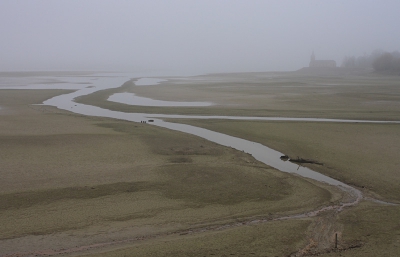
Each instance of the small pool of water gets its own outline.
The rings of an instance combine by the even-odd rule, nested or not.
[[[125,92],[126,93],[116,93],[110,96],[107,100],[109,101],[121,103],[130,105],[145,106],[171,107],[197,107],[210,106],[214,104],[207,102],[185,102],[171,101],[167,101],[157,100],[149,98],[137,96],[133,93],[129,93]]]
[[[0,80],[0,89],[25,89],[29,90],[48,89],[56,89],[77,90],[92,86],[91,79],[87,77],[76,76],[76,77],[71,76],[67,77],[58,76],[50,77],[28,77],[18,78],[20,77],[12,78],[8,78],[5,80]]]
[[[35,84],[16,86],[0,86],[0,89],[9,89],[28,90],[48,89],[57,89],[72,90],[76,90],[83,89],[83,88],[91,86],[90,84],[84,84],[64,83],[55,83],[53,84]]]

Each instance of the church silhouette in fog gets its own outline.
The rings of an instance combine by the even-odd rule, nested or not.
[[[310,64],[309,62],[309,67],[311,68],[318,67],[316,68],[323,67],[327,67],[331,68],[332,67],[336,67],[336,61],[332,60],[317,60],[316,61],[314,52],[313,50],[311,57]]]

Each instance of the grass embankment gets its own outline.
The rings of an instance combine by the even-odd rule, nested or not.
[[[149,236],[192,228],[229,223],[254,217],[272,217],[310,210],[337,200],[338,195],[302,179],[278,172],[256,161],[250,155],[206,141],[200,138],[147,125],[95,117],[86,117],[58,110],[52,107],[30,105],[66,91],[48,90],[35,91],[3,90],[0,97],[2,103],[0,133],[0,177],[0,233],[1,253],[42,249],[59,249],[142,236]],[[221,251],[242,240],[250,240],[246,237],[251,234],[256,238],[269,235],[261,241],[254,239],[261,251],[263,247],[273,248],[277,240],[272,234],[256,227],[230,230],[231,235],[216,234],[224,247]],[[308,221],[299,221],[292,224],[302,230],[295,234],[286,229],[290,223],[274,223],[270,229],[288,238],[277,248],[276,252],[296,249],[301,244]],[[144,244],[142,252],[155,251]],[[202,243],[195,238],[186,245]],[[243,246],[242,251],[246,251],[250,246]]]

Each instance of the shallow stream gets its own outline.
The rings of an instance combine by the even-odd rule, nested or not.
[[[326,122],[392,123],[400,123],[397,121],[385,121],[351,120],[321,119],[311,118],[293,118],[271,117],[249,117],[227,116],[203,116],[181,115],[150,114],[140,113],[128,113],[108,110],[99,107],[82,104],[74,102],[74,98],[84,95],[90,94],[100,90],[119,87],[133,77],[128,76],[103,76],[96,79],[83,77],[80,77],[79,84],[88,83],[91,85],[71,93],[57,96],[43,102],[44,105],[54,106],[60,109],[66,110],[85,115],[107,117],[136,122],[146,122],[150,125],[157,126],[195,135],[224,146],[230,147],[250,154],[256,159],[272,167],[284,172],[293,173],[338,187],[354,196],[352,203],[343,204],[342,207],[349,204],[356,204],[362,197],[362,193],[358,190],[348,185],[305,167],[297,165],[288,161],[282,161],[280,158],[283,154],[261,144],[194,126],[163,121],[162,118],[172,118],[177,119],[184,118],[207,119],[223,119],[246,120],[285,121],[292,121],[299,122],[303,121]],[[143,85],[151,85],[162,81],[158,79],[147,79]],[[68,81],[67,77],[65,83],[77,83],[76,77],[72,81]],[[150,103],[155,100],[149,99]]]

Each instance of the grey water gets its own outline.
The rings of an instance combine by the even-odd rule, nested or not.
[[[131,105],[145,106],[172,107],[197,107],[210,106],[213,104],[209,102],[188,102],[168,101],[156,100],[154,99],[143,97],[138,96],[133,93],[129,93],[125,92],[126,93],[116,93],[110,96],[107,100],[109,101],[126,104]]]
[[[50,85],[46,84],[36,84],[17,86],[4,86],[0,87],[0,91],[2,89],[8,89],[29,90],[48,89],[55,89],[74,90],[81,89],[86,87],[89,85],[82,85],[70,83],[62,83],[58,84],[54,84]]]
[[[54,89],[77,90],[82,89],[91,85],[90,81],[94,78],[83,77],[79,76],[78,77],[66,76],[55,76],[53,77],[4,77],[0,79],[0,89],[14,89],[18,90],[23,89],[29,90],[48,89]]]

